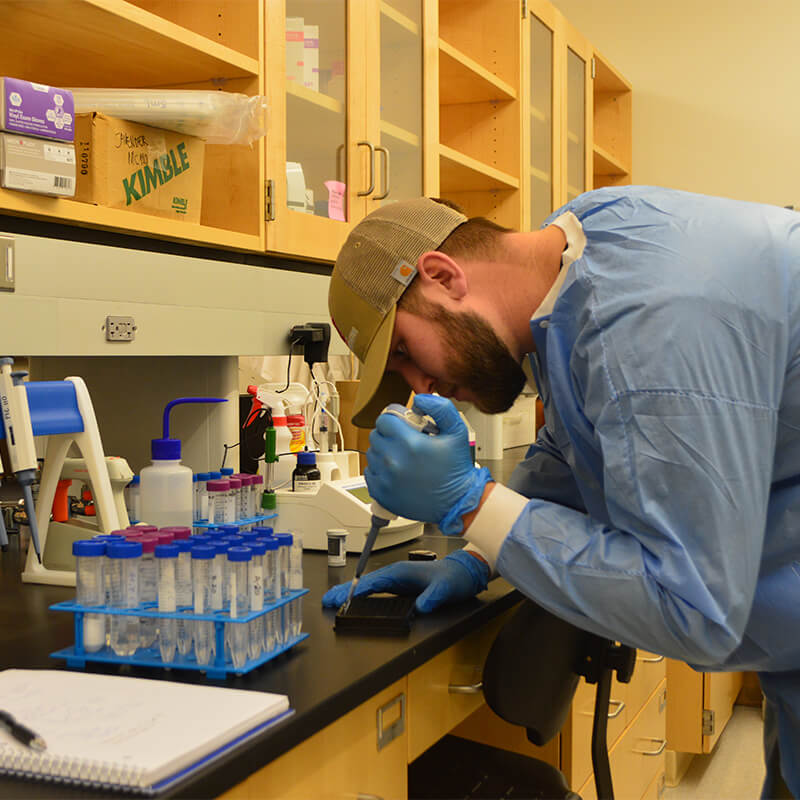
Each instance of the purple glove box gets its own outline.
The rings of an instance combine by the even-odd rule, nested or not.
[[[0,78],[0,129],[36,137],[70,142],[74,141],[74,100],[70,91],[14,78]]]

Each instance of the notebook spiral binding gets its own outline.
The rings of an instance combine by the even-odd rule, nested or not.
[[[145,771],[140,768],[99,761],[94,761],[62,757],[15,747],[5,743],[0,743],[0,770],[15,777],[36,779],[49,778],[59,782],[85,786],[89,784],[93,786],[115,788],[122,787],[145,792],[147,788],[144,778]]]

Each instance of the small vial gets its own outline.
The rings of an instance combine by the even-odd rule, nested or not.
[[[198,473],[198,481],[196,485],[197,501],[197,521],[208,521],[208,500],[207,483],[210,478],[209,473]]]
[[[176,611],[177,605],[176,577],[179,548],[177,544],[157,544],[154,553],[158,568],[158,611],[164,613],[171,613]],[[162,661],[169,664],[174,660],[176,647],[177,629],[177,619],[159,618],[159,647]]]
[[[191,549],[192,567],[193,593],[194,600],[193,605],[195,614],[207,614],[211,609],[211,575],[213,563],[216,555],[216,548],[204,545],[196,545]],[[214,625],[213,621],[196,620],[194,624],[194,640],[195,656],[198,664],[204,665],[208,663],[214,650]]]
[[[264,558],[264,568],[265,572],[264,581],[265,601],[269,604],[274,603],[280,599],[281,590],[280,587],[280,573],[279,550],[280,546],[278,540],[272,536],[266,536],[256,539],[266,544],[266,550]]]
[[[190,539],[177,539],[173,542],[178,546],[179,551],[176,569],[176,600],[178,610],[189,611],[192,607],[192,582],[191,555],[192,543]],[[180,655],[185,656],[190,653],[192,642],[192,626],[191,621],[177,620],[177,648]]]
[[[259,474],[249,476],[251,480],[250,495],[248,513],[250,518],[254,518],[261,515],[261,495],[263,491],[264,477]]]
[[[130,523],[132,524],[140,519],[140,476],[135,475],[124,491],[125,503]]]
[[[303,547],[302,534],[295,531],[289,554],[289,591],[295,591],[303,588]],[[302,597],[297,597],[290,601],[286,608],[288,612],[288,622],[287,639],[294,639],[299,636],[302,628]]]
[[[215,556],[211,565],[209,581],[210,582],[209,601],[211,611],[221,611],[226,604],[226,597],[227,589],[225,581],[227,558],[227,544],[216,540],[212,545],[215,552]]]
[[[228,510],[232,501],[230,498],[230,488],[228,480],[209,480],[207,484],[209,511],[209,522],[218,525],[233,521],[231,517],[232,511]]]
[[[242,507],[242,479],[232,474],[228,479],[228,483],[230,484],[231,497],[233,497],[233,519],[229,521],[238,523],[241,518],[240,512]]]
[[[110,562],[107,549],[104,561],[104,572],[105,594],[104,605],[111,606],[111,573]],[[104,541],[107,545],[112,542],[117,541],[126,541],[126,537],[123,534],[123,532],[118,530],[108,534],[99,534],[92,539]],[[104,619],[106,634],[106,646],[110,646],[110,616]]]
[[[280,589],[280,599],[288,596],[290,592],[289,583],[289,558],[293,539],[292,534],[285,532],[273,535],[279,545],[278,554]],[[276,619],[277,635],[279,644],[286,644],[290,638],[290,627],[289,604],[285,604],[277,610]]]
[[[327,531],[328,553],[328,557],[327,562],[329,567],[341,567],[346,565],[346,540],[348,535],[348,531],[343,529],[330,529]]]
[[[246,545],[252,552],[248,575],[250,594],[250,611],[262,611],[264,606],[264,557],[266,549],[265,543],[253,540]],[[260,616],[248,622],[249,632],[249,658],[254,659],[260,656],[264,647],[264,617]]]
[[[252,556],[252,551],[245,547],[230,547],[227,554],[230,571],[230,619],[246,616],[249,612],[248,569]],[[236,623],[226,623],[230,630],[231,652],[233,665],[236,669],[243,667],[247,661],[249,652],[248,624]]]
[[[73,541],[72,552],[75,557],[76,569],[76,600],[78,604],[88,607],[105,605],[105,585],[104,570],[106,558],[106,542],[93,539]],[[83,646],[86,651],[92,653],[100,650],[106,645],[106,625],[104,615],[84,613],[83,620]]]
[[[153,551],[158,543],[158,534],[147,534],[141,536],[140,541],[142,548],[142,554],[139,565],[139,584],[140,604],[151,603],[153,609],[157,601],[157,568]],[[155,645],[158,629],[158,618],[150,617],[140,617],[140,647],[149,648]]]
[[[107,546],[107,553],[110,560],[111,574],[111,607],[119,609],[127,609],[136,608],[139,604],[139,562],[142,552],[142,545],[138,542],[113,542]],[[110,623],[110,640],[111,646],[116,655],[124,657],[132,656],[138,648],[140,640],[140,631],[139,618],[135,616],[112,615]]]
[[[232,476],[228,478],[229,488],[229,494],[231,506],[230,512],[232,518],[224,520],[229,523],[235,523],[239,519],[240,499],[242,483],[240,479]]]
[[[251,483],[251,476],[246,474],[241,474],[237,476],[241,482],[241,487],[239,497],[239,508],[238,519],[243,520],[249,519],[253,515],[250,513]],[[251,523],[246,523],[243,528],[249,530],[251,527]]]

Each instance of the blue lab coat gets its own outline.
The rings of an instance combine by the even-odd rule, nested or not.
[[[783,775],[789,788],[800,798],[800,214],[782,209],[650,187],[606,188],[582,195],[557,212],[545,224],[569,209],[578,217],[587,239],[583,255],[571,264],[550,315],[530,321],[537,350],[529,356],[544,406],[545,427],[510,481],[510,487],[531,498],[500,548],[497,570],[538,603],[576,625],[603,636],[687,662],[699,670],[756,670],[775,716],[765,735],[767,748],[777,725]]]

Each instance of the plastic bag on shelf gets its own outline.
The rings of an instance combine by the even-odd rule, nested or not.
[[[250,144],[266,133],[266,98],[259,95],[255,96],[217,91],[143,89],[71,88],[74,97],[76,114],[96,111],[110,116],[199,137],[211,144]]]

